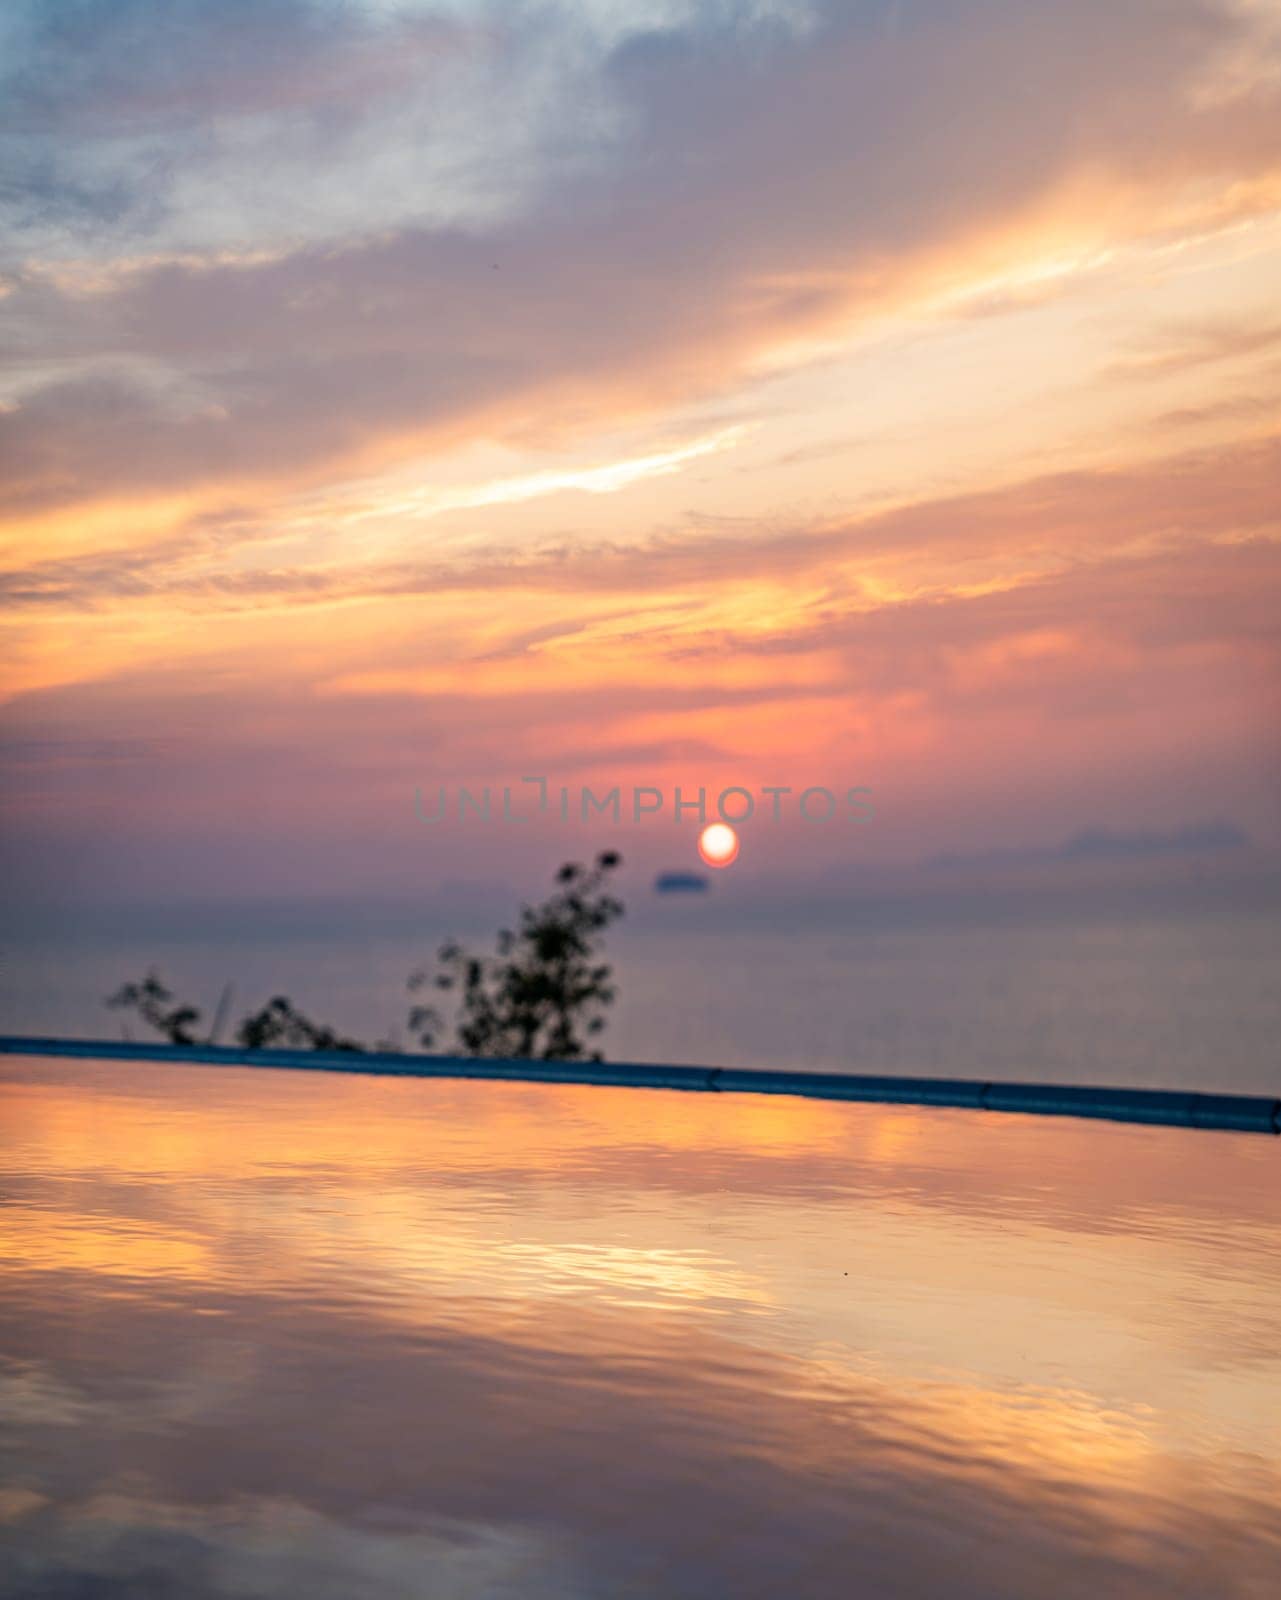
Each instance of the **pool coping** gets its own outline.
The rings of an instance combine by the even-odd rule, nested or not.
[[[776,1094],[834,1101],[905,1104],[1042,1115],[1063,1115],[1133,1123],[1273,1134],[1281,1133],[1281,1097],[902,1076],[745,1069],[637,1063],[481,1058],[384,1052],[259,1050],[199,1043],[192,1046],[0,1035],[0,1055],[322,1071],[386,1076],[550,1083],[728,1093]]]

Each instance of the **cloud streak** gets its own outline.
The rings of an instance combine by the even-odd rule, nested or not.
[[[217,527],[203,523],[164,545],[45,562],[0,576],[0,596],[10,605],[78,608],[131,599],[197,600],[227,607],[319,603],[511,589],[569,595],[686,592],[757,579],[798,580],[813,572],[847,572],[861,609],[875,610],[874,599],[860,595],[857,578],[925,559],[937,568],[939,556],[951,552],[970,564],[980,557],[1013,555],[1024,571],[1108,559],[1161,544],[1182,545],[1281,536],[1281,514],[1274,489],[1281,474],[1281,440],[1271,437],[1216,451],[1200,451],[1120,469],[1060,473],[972,494],[920,499],[876,514],[797,526],[711,532],[697,527],[636,543],[555,545],[517,554],[502,547],[416,561],[350,562],[325,570],[260,567],[237,573],[203,571]],[[576,473],[555,473],[444,494],[414,505],[419,514],[465,505],[482,506],[572,487],[606,492],[732,446],[737,435],[728,430],[662,454]],[[283,521],[276,513],[265,526],[276,531]]]

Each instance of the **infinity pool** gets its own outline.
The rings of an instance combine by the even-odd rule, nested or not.
[[[9,1059],[0,1064],[2,1182],[0,1590],[30,1600],[91,1596],[336,1600],[671,1597],[915,1597],[1274,1600],[1281,1586],[1281,1142],[1262,1136],[737,1096]]]

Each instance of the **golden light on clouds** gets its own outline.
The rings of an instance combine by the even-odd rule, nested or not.
[[[112,772],[142,816],[181,775],[192,726],[220,771],[229,832],[246,827],[269,726],[270,766],[296,779],[331,760],[369,785],[345,802],[370,821],[416,749],[457,780],[496,781],[534,759],[634,781],[651,773],[739,777],[831,760],[850,783],[896,773],[909,811],[987,769],[993,802],[1009,751],[1047,719],[1097,756],[1093,776],[1061,789],[1063,827],[1105,812],[1135,823],[1213,769],[1224,789],[1196,803],[1271,839],[1281,828],[1263,779],[1264,678],[1276,659],[1250,608],[1277,576],[1262,543],[1276,534],[1275,445],[1281,371],[1274,288],[1281,265],[1281,163],[1273,33],[1259,8],[1217,8],[1201,34],[1147,9],[1100,12],[1095,49],[1052,8],[1013,8],[970,26],[943,12],[891,37],[854,10],[818,7],[812,29],[763,49],[751,102],[729,94],[741,17],[706,20],[705,86],[660,75],[591,80],[620,115],[595,170],[564,170],[530,129],[529,170],[504,151],[513,188],[459,229],[401,213],[398,196],[430,189],[360,167],[379,141],[326,154],[350,179],[295,213],[296,180],[238,217],[189,196],[237,192],[227,153],[192,146],[154,226],[31,232],[21,266],[5,270],[2,312],[23,353],[5,388],[0,428],[13,467],[0,500],[6,703],[24,750],[27,816],[72,782],[68,755],[104,738],[139,755]],[[425,131],[407,146],[371,83],[368,117],[411,168],[433,148]],[[1203,731],[1232,682],[1213,763],[1174,727],[1185,704]],[[1167,746],[1147,786],[1121,774],[1134,750],[1156,751],[1164,705]],[[82,148],[70,118],[66,170],[125,156]],[[1034,103],[987,92],[1032,72],[1043,89]],[[252,193],[274,185],[271,161],[258,163]],[[273,117],[271,72],[257,116]],[[134,108],[146,138],[149,92]]]

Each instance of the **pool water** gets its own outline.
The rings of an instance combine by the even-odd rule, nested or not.
[[[0,1416],[0,1591],[24,1597],[445,1597],[976,1597],[1274,1598],[1281,1582],[1281,1141],[1251,1135],[743,1096],[13,1059],[0,1063]]]

